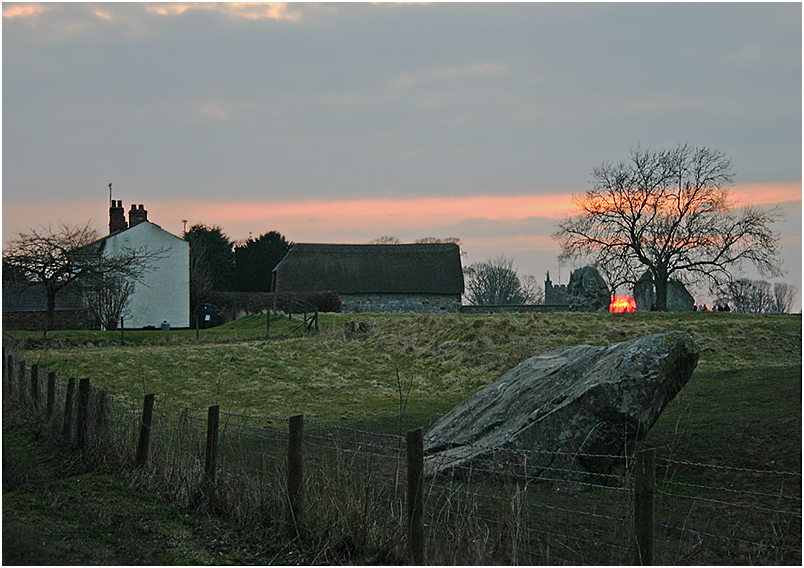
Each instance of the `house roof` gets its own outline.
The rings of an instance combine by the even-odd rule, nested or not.
[[[464,288],[459,245],[452,243],[384,245],[357,245],[297,243],[274,269],[277,292],[309,292],[331,290],[344,294],[353,293],[425,294],[461,294]]]

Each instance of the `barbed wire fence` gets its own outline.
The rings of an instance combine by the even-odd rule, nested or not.
[[[11,350],[3,350],[3,400],[39,423],[55,442],[77,449],[90,465],[112,462],[138,468],[141,481],[174,503],[227,517],[244,526],[272,527],[287,534],[288,549],[305,550],[305,563],[330,563],[348,560],[384,564],[408,561],[418,564],[801,564],[801,472],[752,469],[675,460],[650,450],[627,458],[621,472],[578,475],[564,465],[549,466],[537,476],[523,466],[534,452],[496,450],[493,473],[458,466],[447,475],[423,476],[414,430],[405,437],[303,419],[246,415],[191,407],[174,402],[93,388],[88,379],[63,379],[41,367],[27,364]],[[619,459],[623,456],[583,456]]]

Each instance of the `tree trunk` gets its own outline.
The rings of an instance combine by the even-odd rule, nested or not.
[[[47,337],[47,332],[55,327],[55,301],[57,290],[47,289],[46,312],[46,319],[44,332],[44,336]]]
[[[656,311],[667,311],[667,295],[668,285],[667,287],[668,280],[667,275],[663,277],[659,277],[654,280],[656,297],[655,306]]]

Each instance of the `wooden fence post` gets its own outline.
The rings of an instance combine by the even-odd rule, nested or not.
[[[38,371],[39,369],[37,364],[33,364],[31,367],[30,376],[30,388],[31,402],[34,413],[38,412],[39,408],[39,384]]]
[[[50,371],[47,376],[47,384],[46,407],[46,412],[48,418],[52,417],[55,409],[55,397],[56,375],[55,371]]]
[[[90,379],[86,378],[79,379],[78,394],[77,432],[77,441],[79,448],[83,449],[86,447],[88,439],[89,421],[90,397],[91,388]]]
[[[206,441],[206,450],[205,471],[207,480],[211,487],[214,483],[217,458],[218,440],[219,414],[219,406],[215,405],[208,408],[207,438]]]
[[[7,371],[7,377],[8,389],[9,395],[13,396],[15,389],[14,355],[9,353],[8,355],[6,373]]]
[[[10,372],[12,363],[11,354],[6,350],[4,342],[2,350],[3,355],[2,366],[2,378],[5,385],[6,383],[9,392],[10,392],[11,378],[11,374]]]
[[[25,384],[26,364],[25,360],[21,359],[18,366],[18,379],[17,383],[19,387],[18,395],[22,401],[25,397]]]
[[[407,474],[408,478],[407,491],[407,505],[410,558],[414,565],[423,565],[425,558],[424,533],[423,526],[423,429],[418,428],[407,433]]]
[[[303,480],[303,461],[302,457],[303,433],[303,425],[304,419],[303,415],[297,415],[289,418],[288,461],[287,481],[288,503],[288,527],[294,536],[298,535],[302,520]]]
[[[96,389],[94,398],[94,424],[92,429],[93,433],[93,444],[98,445],[105,444],[109,439],[111,424],[111,419],[110,415],[111,411],[108,401],[107,391],[102,389]]]
[[[141,425],[136,456],[136,463],[138,467],[145,466],[147,462],[151,428],[152,422],[152,416],[155,394],[146,394],[144,398]]]
[[[62,438],[69,444],[72,440],[72,415],[76,386],[76,378],[69,378],[65,400],[65,408],[63,417]]]
[[[651,565],[653,561],[654,506],[655,480],[655,449],[651,448],[637,452],[636,457],[634,481],[634,519],[635,551],[634,564],[639,565]]]

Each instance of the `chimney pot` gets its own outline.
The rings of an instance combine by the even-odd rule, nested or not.
[[[112,234],[129,228],[125,218],[125,212],[122,206],[122,201],[112,200],[109,212],[109,233]]]
[[[131,209],[129,212],[129,225],[132,227],[142,222],[147,221],[147,212],[144,208],[144,204],[135,205],[137,204],[132,204]]]

